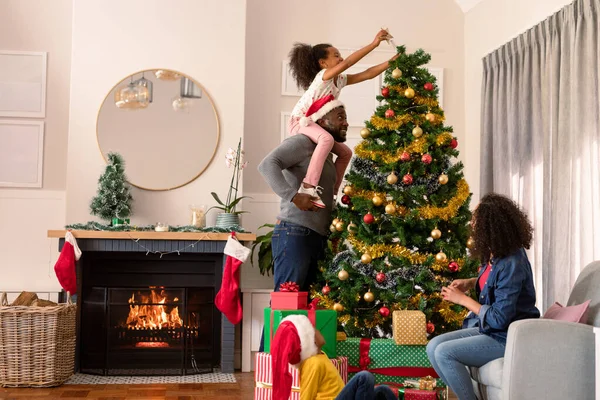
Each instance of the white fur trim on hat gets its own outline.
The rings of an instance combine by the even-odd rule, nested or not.
[[[343,107],[345,105],[339,100],[332,100],[324,105],[317,111],[310,116],[310,119],[315,122],[317,121],[334,109],[339,107]]]
[[[282,322],[287,321],[291,322],[297,330],[301,345],[301,352],[300,356],[301,362],[312,356],[317,355],[319,352],[318,348],[315,342],[315,329],[306,315],[290,315],[283,319]]]
[[[311,120],[310,117],[303,116],[305,117],[301,117],[299,121],[300,126],[304,127],[308,126]]]

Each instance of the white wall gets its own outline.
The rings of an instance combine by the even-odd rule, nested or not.
[[[97,179],[103,171],[104,163],[97,145],[95,130],[97,113],[106,93],[125,76],[144,69],[167,68],[183,72],[203,84],[215,102],[221,125],[221,138],[215,160],[197,180],[187,186],[168,192],[151,192],[133,188],[134,214],[131,220],[132,224],[146,224],[160,221],[175,225],[189,224],[189,205],[193,203],[213,205],[214,201],[210,195],[211,190],[226,196],[231,171],[221,161],[228,147],[234,147],[243,133],[246,4],[245,0],[220,1],[216,0],[181,0],[173,5],[157,0],[132,0],[125,2],[114,0],[75,1],[73,12],[73,49],[71,79],[71,96],[67,183],[67,223],[90,221],[89,204],[97,189]],[[214,222],[214,213],[208,215],[208,223]]]
[[[465,15],[465,27],[464,31],[465,45],[465,83],[464,95],[466,130],[466,140],[463,145],[466,178],[474,195],[471,205],[476,205],[480,197],[480,118],[483,64],[482,60],[486,55],[495,50],[572,2],[572,0],[484,0]]]

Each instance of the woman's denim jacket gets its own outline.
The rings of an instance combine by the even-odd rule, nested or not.
[[[479,280],[485,268],[481,268],[475,287],[478,300],[481,305],[479,314],[469,313],[463,324],[463,328],[479,327],[479,331],[492,337],[505,345],[509,325],[514,321],[530,318],[539,318],[540,314],[539,310],[535,307],[536,297],[531,267],[524,249],[522,248],[512,254],[502,258],[492,258],[488,279],[482,291],[479,287]]]

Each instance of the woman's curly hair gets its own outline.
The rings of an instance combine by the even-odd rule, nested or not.
[[[491,255],[499,258],[507,256],[521,248],[530,249],[532,238],[533,228],[527,216],[514,201],[504,196],[494,193],[489,193],[483,197],[473,214],[472,236],[474,240],[472,254],[480,259],[484,263],[490,262]]]
[[[314,79],[321,69],[319,64],[319,60],[327,58],[328,54],[328,49],[333,45],[325,43],[313,46],[303,43],[295,43],[289,53],[291,72],[298,86],[306,91]]]

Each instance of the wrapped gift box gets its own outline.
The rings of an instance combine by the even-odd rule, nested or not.
[[[307,309],[308,292],[271,292],[271,308],[279,310],[296,310]]]
[[[273,382],[271,366],[272,358],[270,354],[266,353],[257,353],[255,360],[255,400],[271,400],[272,396],[272,384]],[[289,370],[292,376],[292,392],[289,399],[292,400],[299,400],[300,383],[299,378],[299,370],[290,365]],[[347,383],[348,375],[348,359],[345,357],[332,358],[331,361],[339,372],[344,382]]]
[[[418,310],[398,310],[393,312],[393,334],[394,340],[397,345],[426,345],[428,341],[427,339],[426,324],[426,318],[424,313]]]
[[[335,358],[337,354],[336,352],[337,324],[337,312],[333,310],[317,310],[313,313],[316,313],[316,327],[322,334],[326,342],[322,349],[329,358]],[[284,318],[290,315],[304,315],[308,316],[309,310],[277,310],[270,308],[265,308],[264,313],[264,351],[268,353],[270,352],[271,341],[279,325]]]
[[[401,384],[386,382],[388,383],[377,384],[376,386],[386,385],[391,389],[393,393],[397,396],[399,400],[413,400],[417,399],[422,400],[447,400],[447,388],[437,388],[433,391],[413,389],[414,388],[405,387]]]

